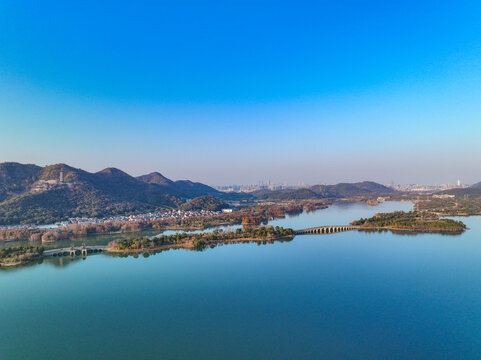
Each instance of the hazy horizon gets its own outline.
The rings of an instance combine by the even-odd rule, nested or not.
[[[216,186],[227,186],[234,185],[239,186],[262,185],[302,186],[325,185],[333,185],[341,183],[352,183],[369,181],[378,183],[389,186],[392,183],[399,185],[412,185],[416,184],[421,185],[456,185],[457,181],[462,179],[457,179],[452,182],[439,182],[423,183],[419,182],[403,183],[396,182],[392,179],[387,182],[382,182],[367,178],[363,179],[353,180],[349,181],[347,180],[342,180],[331,182],[321,182],[309,183],[302,181],[298,181],[297,183],[289,182],[277,182],[270,179],[259,179],[254,182],[250,182],[241,183],[243,182],[221,183],[207,183],[207,185]],[[30,163],[12,162],[27,165],[35,165],[43,167],[46,166],[58,165],[63,164],[75,168],[87,171],[91,173],[99,172],[108,168],[116,168],[134,177],[136,177],[153,173],[158,173],[174,181],[183,180],[200,181],[195,179],[183,177],[177,178],[170,177],[160,170],[154,170],[141,173],[131,173],[121,168],[117,167],[108,166],[98,169],[89,170],[66,163],[56,163],[40,165],[38,164]],[[461,182],[462,185],[473,185],[474,183]],[[3,163],[7,163],[12,161],[1,162]]]
[[[481,5],[470,2],[404,2],[398,5],[375,1],[359,3],[353,1],[285,4],[248,2],[239,4],[180,2],[140,3],[134,7],[126,3],[84,1],[74,8],[60,1],[4,1],[0,6],[0,160],[42,165],[63,163],[92,172],[114,166],[134,176],[157,171],[172,179],[188,179],[213,185],[254,184],[263,181],[292,184],[313,184],[364,181],[407,183],[475,183],[481,180],[480,135],[481,86],[480,49],[481,29]]]

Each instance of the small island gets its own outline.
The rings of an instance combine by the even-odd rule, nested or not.
[[[4,267],[15,266],[25,264],[31,261],[40,259],[42,256],[45,248],[41,247],[23,246],[21,247],[11,247],[0,249],[0,267]]]
[[[274,227],[270,226],[267,227],[263,226],[258,228],[247,227],[243,229],[239,228],[234,231],[215,230],[211,232],[197,233],[179,233],[171,235],[162,235],[151,238],[142,237],[129,239],[114,240],[108,244],[108,251],[122,253],[151,251],[164,250],[176,248],[201,249],[207,247],[214,247],[220,244],[242,242],[259,242],[292,239],[295,232],[291,229],[285,229],[278,226]]]
[[[386,213],[379,213],[372,217],[364,219],[364,218],[351,222],[351,225],[359,227],[359,230],[380,229],[385,229],[397,231],[432,232],[451,232],[456,233],[461,232],[467,229],[466,225],[463,222],[450,219],[441,218],[440,217],[431,213],[414,211],[409,212],[397,211],[396,212]]]

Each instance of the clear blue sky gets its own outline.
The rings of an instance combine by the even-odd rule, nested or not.
[[[6,0],[0,1],[0,161],[15,161],[42,165],[63,162],[94,172],[111,165],[136,175],[157,170],[174,179],[187,178],[212,184],[249,183],[265,180],[280,183],[328,183],[369,179],[381,182],[454,182],[459,178],[465,182],[481,181],[481,7],[479,1],[295,1],[291,2],[227,1],[36,1]]]

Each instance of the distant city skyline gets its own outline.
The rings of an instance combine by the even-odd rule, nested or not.
[[[143,2],[133,7],[125,2],[81,2],[73,10],[62,1],[6,1],[0,6],[0,160],[42,165],[62,163],[94,172],[113,165],[134,176],[157,171],[172,179],[189,179],[213,185],[254,184],[263,178],[279,184],[329,184],[370,180],[385,184],[393,180],[398,184],[473,183],[481,181],[481,101],[481,22],[481,4],[472,2],[408,1],[396,4],[379,1],[304,2],[292,4],[247,1],[239,4],[185,2]]]

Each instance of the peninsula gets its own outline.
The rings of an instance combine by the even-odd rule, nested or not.
[[[274,227],[270,226],[263,226],[255,228],[249,227],[236,229],[235,231],[223,231],[218,229],[207,233],[179,233],[172,235],[162,235],[152,238],[141,237],[130,239],[114,240],[108,244],[108,252],[129,253],[165,250],[175,248],[200,249],[208,246],[212,248],[220,244],[243,242],[257,242],[272,241],[284,239],[292,239],[295,232],[291,229],[286,229],[278,226]]]
[[[118,240],[111,241],[105,249],[103,246],[101,250],[94,249],[93,252],[102,251],[113,253],[135,253],[173,249],[179,248],[190,249],[200,249],[208,247],[212,248],[221,244],[228,244],[252,242],[262,243],[275,241],[290,240],[294,237],[294,230],[289,228],[267,226],[255,227],[246,226],[242,229],[240,228],[233,231],[225,231],[218,229],[211,232],[190,233],[184,232],[171,235],[160,235],[152,238],[142,237]],[[22,265],[32,261],[38,260],[48,256],[59,256],[70,254],[66,249],[59,249],[44,251],[44,247],[21,246],[23,247],[11,247],[0,249],[0,267],[8,267]],[[84,244],[85,251],[92,251],[91,247],[87,248]],[[75,251],[73,246],[71,251]]]

